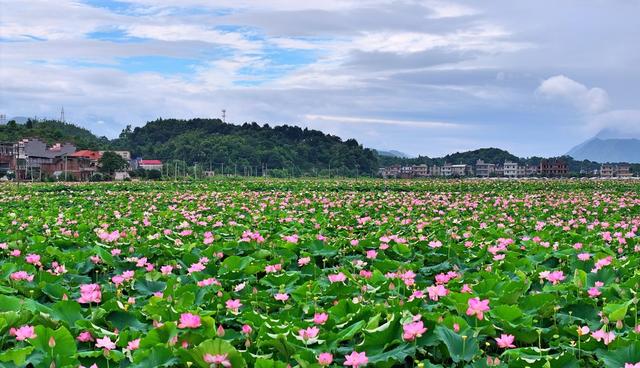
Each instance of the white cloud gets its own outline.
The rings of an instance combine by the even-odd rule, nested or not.
[[[614,110],[595,115],[588,120],[588,128],[592,134],[596,134],[600,132],[605,131],[618,137],[635,137],[640,138],[640,110],[634,109],[629,109],[625,110]]]
[[[543,81],[538,88],[536,92],[542,96],[551,99],[558,99],[569,102],[582,111],[592,114],[604,111],[609,107],[609,99],[606,91],[598,87],[590,88],[563,75],[557,75]]]
[[[458,128],[462,125],[454,123],[437,121],[416,121],[408,120],[386,119],[377,118],[355,117],[342,116],[320,115],[309,114],[304,116],[305,120],[316,121],[328,121],[349,124],[379,124],[411,127],[432,129],[435,128]]]
[[[415,53],[438,48],[445,48],[451,51],[478,51],[491,53],[498,52],[513,52],[532,46],[524,42],[508,41],[510,33],[498,26],[492,25],[483,25],[448,33],[393,32],[369,32],[360,37],[355,38],[351,44],[354,49],[370,52],[374,51],[383,52],[389,52],[401,54]]]

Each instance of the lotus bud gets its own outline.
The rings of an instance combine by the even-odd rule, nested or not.
[[[56,342],[53,336],[52,335],[49,339],[48,344],[50,348],[54,348],[56,346]]]
[[[216,333],[218,337],[223,337],[225,335],[225,331],[222,325],[220,324],[217,329]]]

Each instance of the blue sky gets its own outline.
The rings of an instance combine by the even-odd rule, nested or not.
[[[63,104],[67,119],[104,136],[115,137],[128,123],[137,126],[158,117],[220,117],[222,108],[227,110],[228,121],[299,125],[361,141],[365,146],[433,156],[482,147],[501,147],[521,156],[563,154],[573,146],[604,131],[607,136],[640,137],[640,48],[634,46],[640,37],[640,2],[619,0],[516,1],[372,0],[126,0],[118,1],[96,0],[18,1],[0,0],[0,79],[0,112],[10,116],[57,117]]]

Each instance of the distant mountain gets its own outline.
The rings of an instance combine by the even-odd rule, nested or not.
[[[603,163],[612,162],[617,162],[640,163],[640,139],[627,139],[615,138],[609,139],[593,138],[571,149],[567,154],[577,160],[589,160]]]
[[[410,156],[402,152],[395,150],[381,151],[383,150],[376,150],[376,152],[379,156],[392,157],[403,158],[407,158]]]

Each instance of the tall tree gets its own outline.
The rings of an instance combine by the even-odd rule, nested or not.
[[[106,151],[102,156],[99,161],[99,171],[107,174],[112,175],[117,171],[125,169],[128,165],[127,161],[117,154],[110,151]]]

